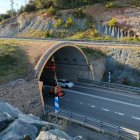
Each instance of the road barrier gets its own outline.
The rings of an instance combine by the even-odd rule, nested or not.
[[[140,95],[140,88],[136,87],[129,86],[118,84],[111,83],[99,81],[96,81],[84,79],[79,78],[78,81],[82,83],[80,84],[84,83],[83,84],[87,83],[85,84],[87,85],[91,84],[99,86],[103,88],[112,88],[116,90],[121,90],[130,92],[139,93]]]
[[[58,113],[54,113],[54,111],[53,107],[47,106],[46,105],[45,111],[46,109],[46,114],[54,116],[58,118],[62,118],[70,121],[78,123],[89,128],[91,128],[99,132],[106,133],[108,133],[114,135],[118,137],[120,137],[132,140],[140,140],[140,133],[136,131],[135,131],[122,127],[110,124],[110,123],[105,122],[92,118],[82,115],[78,114],[68,111],[61,109],[60,109]]]

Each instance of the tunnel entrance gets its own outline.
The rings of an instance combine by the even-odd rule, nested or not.
[[[43,85],[48,84],[48,81],[53,81],[52,72],[53,71],[48,71],[45,66],[46,66],[47,62],[49,62],[53,57],[56,67],[56,73],[57,79],[65,79],[73,82],[77,82],[78,80],[78,78],[88,79],[93,80],[93,72],[88,62],[86,57],[79,47],[78,47],[74,44],[66,42],[62,42],[64,43],[60,43],[49,49],[41,58],[37,65],[36,70],[36,74],[38,81],[39,87],[42,103],[44,106],[44,100],[42,94],[42,89]]]
[[[92,79],[92,77],[91,73],[90,68],[84,55],[82,55],[81,51],[80,51],[76,48],[70,46],[66,46],[66,47],[60,49],[53,54],[52,55],[49,59],[48,61],[50,61],[50,59],[54,58],[54,61],[56,65],[56,75],[58,79],[67,79],[67,80],[75,82],[78,81],[78,78],[91,79]],[[47,69],[44,66],[40,79],[41,82],[42,80],[44,84],[48,82],[46,81],[52,79],[52,71]]]

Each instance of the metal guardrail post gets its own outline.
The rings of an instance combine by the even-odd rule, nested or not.
[[[102,131],[102,123],[101,120],[99,126],[100,124],[100,134]]]
[[[140,131],[137,137],[137,140],[140,140]]]
[[[72,118],[72,111],[70,114],[70,122]]]
[[[86,119],[86,115],[84,118],[84,125],[85,127]]]

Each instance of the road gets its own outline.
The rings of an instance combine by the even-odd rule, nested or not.
[[[54,38],[37,38],[21,37],[14,37],[8,36],[10,37],[6,36],[0,36],[0,39],[16,39],[20,40],[35,41],[44,41],[42,42],[48,41],[46,42],[50,41],[53,42],[53,41],[57,42],[55,41],[62,42],[66,42],[73,43],[81,45],[81,44],[84,45],[93,45],[108,46],[125,46],[123,47],[127,46],[126,47],[130,46],[135,47],[140,47],[140,43],[139,42],[137,43],[124,42],[114,41],[106,41],[102,40],[104,41],[98,40],[100,41],[81,40],[70,40],[66,39]]]
[[[64,97],[59,100],[60,106],[60,108],[75,113],[87,116],[93,118],[110,123],[115,125],[120,126],[134,130],[139,131],[140,133],[140,96],[136,95],[131,95],[122,93],[118,91],[109,90],[105,89],[97,88],[90,86],[89,86],[82,84],[76,84],[74,88],[70,89],[64,89],[66,94]],[[46,100],[46,103],[53,106],[54,102],[51,100]]]

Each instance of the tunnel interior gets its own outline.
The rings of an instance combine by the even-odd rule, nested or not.
[[[57,50],[57,51],[53,53],[49,59],[52,59],[53,57],[56,67],[56,73],[57,79],[65,79],[74,82],[78,80],[78,78],[91,79],[92,79],[92,74],[86,58],[82,52],[78,49],[74,47],[68,46],[61,48]],[[53,75],[53,71],[44,67],[40,78],[40,81],[44,81],[42,82],[47,85],[48,81],[53,82],[54,77],[51,75]]]

